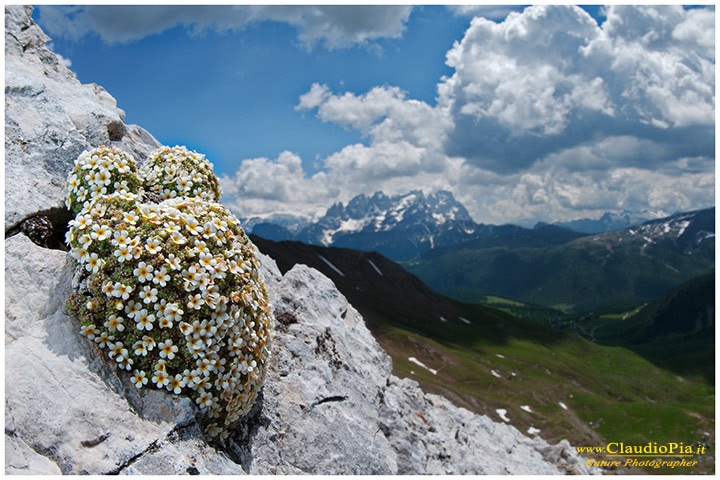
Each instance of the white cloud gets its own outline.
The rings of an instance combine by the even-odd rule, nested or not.
[[[283,213],[302,213],[312,216],[328,206],[338,194],[338,187],[331,184],[326,173],[320,172],[308,177],[303,170],[301,158],[292,152],[284,151],[274,160],[263,157],[243,160],[233,176],[222,175],[219,180],[224,192],[224,201],[239,217],[248,217],[272,212]]]
[[[245,29],[249,24],[267,21],[285,22],[298,28],[298,39],[308,50],[320,45],[331,50],[369,42],[382,38],[397,38],[401,36],[413,6],[334,6],[330,5],[308,6],[254,6],[148,5],[89,5],[85,6],[39,6],[39,21],[50,35],[78,39],[91,32],[97,33],[105,43],[130,42],[181,25],[195,35],[209,30],[221,32]]]
[[[505,6],[497,5],[451,5],[447,7],[458,16],[474,16],[482,17],[497,21],[500,21],[507,17],[508,14],[514,11],[522,10],[522,7],[518,5],[509,5]]]
[[[382,190],[390,194],[419,188],[429,191],[441,188],[451,190],[477,221],[500,223],[533,219],[551,221],[600,216],[605,211],[633,210],[658,215],[710,205],[714,202],[714,47],[714,10],[706,9],[685,10],[680,7],[607,7],[607,20],[600,26],[584,10],[569,6],[539,6],[508,14],[501,23],[475,16],[463,37],[447,54],[447,63],[455,72],[438,83],[438,96],[434,105],[411,98],[407,92],[392,86],[375,87],[364,93],[334,92],[326,85],[314,84],[298,99],[297,111],[314,111],[319,119],[362,132],[363,143],[349,145],[322,160],[326,176],[319,181],[310,180],[299,170],[293,174],[294,181],[310,185],[319,209],[323,198],[346,201],[354,195]]]

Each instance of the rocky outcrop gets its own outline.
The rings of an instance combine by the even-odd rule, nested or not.
[[[5,410],[6,473],[49,474],[239,474],[550,473],[583,472],[583,461],[564,445],[550,446],[539,438],[529,439],[512,427],[456,407],[442,397],[426,394],[412,381],[391,376],[391,361],[366,328],[362,318],[328,278],[310,267],[299,265],[282,275],[272,259],[257,253],[277,318],[265,389],[248,416],[222,447],[207,444],[196,421],[196,407],[187,399],[152,389],[136,390],[125,375],[99,358],[90,343],[78,335],[78,321],[68,315],[63,303],[72,286],[73,264],[67,253],[35,244],[18,228],[17,234],[6,237]],[[138,127],[125,126],[113,99],[99,87],[80,84],[44,45],[48,39],[32,21],[26,7],[7,6],[6,11],[6,171],[12,169],[6,194],[6,228],[38,213],[61,207],[63,183],[75,157],[86,147],[110,142],[127,151],[141,155],[157,143]]]
[[[46,46],[50,39],[30,17],[32,7],[6,6],[5,13],[5,227],[7,231],[35,212],[62,206],[65,177],[56,172],[69,172],[74,160],[83,150],[102,145],[112,145],[143,158],[153,149],[161,145],[148,132],[137,126],[124,124],[125,113],[117,107],[115,99],[100,86],[93,84],[84,85],[79,82],[74,73],[64,66]]]

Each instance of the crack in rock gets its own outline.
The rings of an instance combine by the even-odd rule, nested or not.
[[[32,242],[41,247],[63,251],[67,251],[65,244],[65,235],[68,229],[68,224],[73,218],[73,214],[68,209],[64,207],[52,207],[48,209],[39,211],[29,215],[6,230],[5,235],[6,239],[21,233],[27,236]]]

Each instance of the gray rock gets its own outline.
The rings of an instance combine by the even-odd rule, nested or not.
[[[276,284],[277,277],[266,277],[269,290],[276,293],[272,299],[276,315],[292,316],[292,322],[286,325],[278,323],[273,340],[272,356],[268,377],[265,383],[262,424],[246,448],[246,469],[253,474],[288,474],[301,473],[324,474],[388,474],[396,472],[396,455],[380,429],[378,410],[381,396],[391,369],[390,359],[373,338],[359,314],[347,301],[329,279],[316,270],[303,265],[296,265]]]
[[[510,425],[494,422],[486,416],[475,414],[463,408],[455,406],[443,397],[424,393],[415,381],[391,376],[385,389],[381,411],[382,429],[397,453],[399,474],[472,474],[478,475],[519,474],[599,473],[585,468],[584,463],[565,440],[559,444],[561,453],[537,436],[532,440]]]
[[[5,444],[6,474],[23,474],[32,475],[39,474],[58,475],[62,472],[55,463],[31,449],[23,440],[11,435],[5,435]]]
[[[142,162],[149,152],[160,145],[149,133],[137,126],[124,124],[124,112],[118,109],[114,98],[96,84],[82,85],[71,71],[58,61],[57,56],[45,46],[51,39],[29,18],[33,7],[8,5],[6,9],[5,88],[5,159],[6,191],[5,214],[6,231],[33,213],[55,207],[62,207],[64,183],[74,161],[83,150],[102,145],[110,145],[133,154],[138,162]]]

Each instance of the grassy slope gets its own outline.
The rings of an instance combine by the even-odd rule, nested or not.
[[[259,248],[277,260],[281,270],[286,271],[296,262],[311,265],[328,275],[361,313],[381,345],[392,356],[395,375],[416,379],[428,391],[442,394],[458,405],[501,421],[495,409],[504,408],[513,425],[525,432],[531,426],[541,430],[540,436],[554,443],[565,437],[574,445],[597,446],[612,441],[637,443],[658,442],[714,442],[714,388],[701,383],[685,380],[656,367],[638,355],[623,348],[598,346],[571,333],[558,331],[518,318],[496,309],[457,302],[436,294],[399,267],[377,254],[330,248],[312,247],[293,242],[270,243],[254,239]],[[347,275],[342,278],[318,258],[321,254]],[[437,370],[437,376],[409,361],[410,356]],[[368,263],[369,258],[385,275],[379,276]],[[705,464],[700,471],[711,472],[713,465]],[[529,406],[533,413],[522,411],[523,404]],[[564,410],[558,403],[562,402],[570,409]],[[470,325],[461,321],[460,316],[470,321]]]

